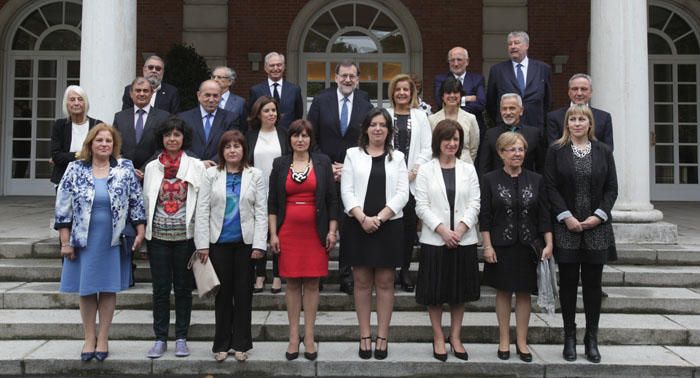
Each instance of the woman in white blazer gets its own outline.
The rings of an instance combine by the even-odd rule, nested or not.
[[[251,322],[252,302],[252,268],[251,259],[259,259],[264,257],[267,244],[267,194],[260,170],[248,165],[248,146],[241,131],[233,130],[223,134],[218,147],[218,166],[207,168],[206,177],[199,194],[195,226],[195,244],[203,263],[210,256],[221,285],[215,301],[215,333],[213,350],[215,359],[220,362],[226,359],[229,350],[233,349],[236,360],[244,362],[247,358],[247,351],[252,348]]]
[[[363,360],[372,356],[370,320],[372,288],[376,288],[377,332],[374,354],[375,359],[385,359],[388,354],[388,334],[394,299],[394,271],[403,261],[403,209],[408,199],[408,177],[403,154],[392,148],[391,137],[393,132],[391,118],[385,109],[375,108],[368,113],[361,126],[361,135],[358,146],[347,150],[341,177],[341,194],[345,212],[350,218],[343,222],[343,241],[347,246],[341,263],[353,267],[355,305],[360,331],[359,355]]]
[[[426,113],[418,107],[417,92],[416,86],[410,76],[405,74],[399,74],[393,78],[389,84],[388,91],[391,95],[391,107],[388,111],[392,121],[393,129],[391,140],[394,149],[403,153],[408,170],[407,174],[410,188],[409,199],[403,210],[404,218],[404,256],[399,277],[399,283],[404,291],[411,292],[415,289],[409,273],[409,268],[417,232],[417,219],[415,211],[415,180],[419,167],[431,159],[431,129]]]
[[[477,233],[476,228],[480,206],[480,192],[478,180],[474,166],[458,159],[463,147],[464,132],[459,124],[452,120],[444,120],[437,124],[432,136],[433,160],[421,166],[416,181],[416,213],[422,221],[421,246],[416,294],[417,303],[427,306],[433,332],[433,354],[436,359],[443,361],[447,359],[446,342],[450,344],[456,358],[468,360],[468,355],[461,341],[460,333],[464,311],[464,302],[478,300],[480,295],[480,282],[477,253]],[[441,327],[442,307],[446,303],[450,306],[451,328],[449,338],[445,339]]]

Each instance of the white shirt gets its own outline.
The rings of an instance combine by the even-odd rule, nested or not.
[[[76,152],[81,151],[83,143],[86,137],[89,130],[89,121],[87,117],[85,117],[85,122],[80,124],[72,123],[71,143],[69,152]]]
[[[348,102],[347,101],[348,113],[348,126],[349,128],[351,116],[353,100],[354,96],[354,91],[349,95],[347,96]],[[339,120],[342,113],[343,103],[343,99],[346,97],[340,92],[339,88],[337,91],[338,105],[338,110]]]
[[[466,73],[465,71],[463,74],[459,75],[457,75],[453,73],[453,75],[460,83],[460,84],[464,85],[464,81]],[[461,96],[460,102],[460,106],[462,107],[466,106],[466,96]]]
[[[161,88],[161,85],[158,86],[158,87],[154,89],[153,93],[150,100],[150,106],[154,107],[155,105],[155,103],[156,97],[159,92]]]
[[[145,129],[146,122],[151,109],[152,105],[148,105],[144,107],[145,108],[140,108],[135,105],[134,106],[134,128],[136,125],[138,120],[139,114],[137,110],[142,109],[146,112],[143,115],[143,125]]]
[[[513,68],[515,77],[517,78],[517,65],[520,64],[522,65],[521,69],[523,74],[525,84],[526,82],[527,84],[527,69],[529,62],[529,60],[527,56],[519,63],[514,61],[511,61]]]
[[[274,88],[275,90],[274,84],[277,83],[278,85],[277,89],[280,97],[281,99],[282,95],[283,79],[279,79],[281,80],[275,82],[269,78],[268,79],[268,84],[270,92],[270,96],[274,98]]]
[[[281,156],[281,148],[276,130],[268,131],[264,131],[260,130],[258,137],[253,153],[255,167],[261,170],[264,184],[267,191],[269,188],[269,179],[273,164],[273,160],[277,157]]]
[[[230,95],[230,91],[227,91],[221,95],[220,103],[219,104],[219,108],[224,109],[225,109],[225,105],[227,102]]]

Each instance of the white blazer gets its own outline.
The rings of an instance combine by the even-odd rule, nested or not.
[[[195,245],[197,249],[208,249],[210,244],[216,243],[221,235],[226,204],[226,171],[215,166],[207,169],[205,179],[199,194],[195,224]],[[252,249],[267,250],[268,223],[267,218],[267,193],[261,172],[258,168],[248,167],[243,170],[242,175],[239,207],[243,242],[247,244],[252,244]]]
[[[464,140],[463,147],[460,158],[462,161],[473,164],[476,158],[479,146],[480,138],[480,133],[477,121],[474,115],[459,108],[458,111],[457,120],[464,132]],[[437,124],[441,121],[445,119],[445,113],[444,108],[428,117],[432,131],[434,130]]]
[[[198,193],[204,180],[205,168],[203,163],[198,159],[190,157],[183,152],[180,161],[180,165],[176,177],[181,180],[187,182],[186,219],[186,225],[187,223],[186,236],[188,240],[194,237],[193,217],[195,213],[197,201]],[[147,223],[145,233],[146,240],[151,240],[152,236],[152,223],[154,216],[161,184],[164,177],[164,165],[157,159],[147,163],[144,174],[143,192]]]
[[[367,191],[372,162],[372,157],[358,147],[354,147],[347,150],[341,174],[341,195],[344,206],[344,211],[351,217],[350,210],[356,207],[363,208]],[[386,204],[395,214],[391,219],[397,219],[403,216],[402,211],[409,199],[408,178],[408,173],[404,159],[404,154],[399,151],[393,151],[391,162],[388,155],[385,158],[386,185],[385,190]]]
[[[432,141],[432,133],[426,113],[421,109],[412,108],[410,111],[411,129],[411,138],[409,146],[409,152],[406,165],[408,170],[416,169],[421,165],[431,160],[432,156],[431,139]],[[415,181],[409,184],[411,193],[415,195]],[[395,115],[393,107],[387,109],[392,118],[392,122]]]
[[[420,238],[421,243],[433,245],[444,245],[442,238],[435,230],[441,224],[450,227],[450,207],[447,196],[444,180],[438,159],[434,159],[420,167],[416,180],[416,214],[422,221],[422,230]],[[457,159],[455,169],[455,193],[454,218],[455,228],[459,221],[465,223],[470,229],[462,236],[459,245],[469,245],[478,243],[476,227],[480,208],[480,190],[479,183],[474,166]]]

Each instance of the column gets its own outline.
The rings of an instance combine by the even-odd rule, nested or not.
[[[136,62],[136,31],[137,13],[136,0],[103,0],[99,1],[84,1],[82,9],[81,56],[80,85],[86,90],[90,101],[90,116],[111,123],[116,112],[121,110],[122,98],[124,87],[134,79]]]
[[[647,0],[591,0],[591,20],[590,53],[594,95],[592,100],[595,106],[610,112],[613,120],[615,147],[614,153],[617,169],[619,193],[613,212],[616,240],[625,243],[675,243],[677,236],[676,226],[662,221],[664,215],[650,204],[650,163],[649,156],[650,146],[647,33]]]

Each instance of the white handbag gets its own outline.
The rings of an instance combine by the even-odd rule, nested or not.
[[[216,295],[220,286],[220,282],[212,265],[210,259],[207,259],[206,263],[202,263],[197,253],[195,251],[192,255],[187,265],[188,269],[192,270],[196,283],[198,295],[200,298],[207,297],[212,297]]]

